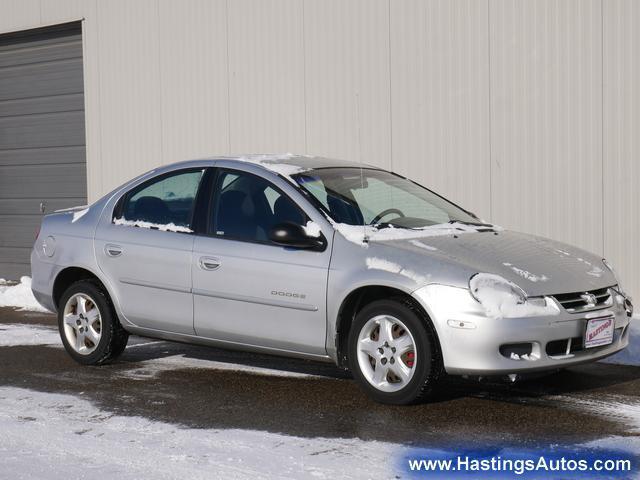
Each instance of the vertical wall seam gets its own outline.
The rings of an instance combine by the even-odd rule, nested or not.
[[[303,61],[303,100],[304,122],[304,142],[305,154],[309,154],[308,145],[308,134],[307,130],[308,128],[307,105],[307,79],[306,40],[305,17],[305,6],[306,0],[302,0],[302,39]]]
[[[232,136],[231,131],[232,126],[231,117],[231,104],[230,85],[231,81],[230,70],[230,60],[229,37],[230,33],[229,22],[229,2],[230,1],[226,0],[225,4],[226,14],[226,43],[227,65],[227,104],[228,120],[227,118],[228,126],[228,146],[227,153],[231,153],[231,140]]]
[[[102,196],[105,190],[104,185],[104,173],[103,150],[103,115],[104,113],[102,107],[102,78],[100,52],[100,22],[98,6],[98,0],[94,0],[94,20],[96,31],[96,57],[95,61],[97,62],[97,92],[98,120],[99,118],[98,127],[99,148],[97,150],[99,154],[100,186],[100,192],[98,193],[98,197]]]
[[[162,67],[161,69],[162,62],[161,47],[161,33],[160,10],[160,0],[156,0],[156,17],[157,39],[157,59],[158,63],[157,67],[159,87],[159,105],[160,113],[159,118],[160,140],[160,153],[161,163],[164,164],[166,160],[164,156],[164,142],[165,142],[163,125],[164,121],[163,94]]]
[[[601,187],[602,191],[601,208],[601,214],[602,256],[605,257],[605,185],[605,170],[604,166],[605,148],[605,135],[604,131],[605,116],[604,93],[604,72],[605,68],[604,61],[604,0],[601,0]]]
[[[492,150],[492,93],[491,84],[492,80],[491,75],[491,28],[490,5],[491,0],[487,0],[487,19],[488,51],[488,67],[487,71],[488,79],[488,133],[489,167],[489,192],[490,196],[489,209],[489,218],[492,223],[494,221],[493,214],[493,207],[494,197],[493,193]]]
[[[391,29],[391,0],[388,0],[388,60],[389,104],[389,154],[390,170],[394,172],[393,149],[393,108],[392,85],[392,68]]]

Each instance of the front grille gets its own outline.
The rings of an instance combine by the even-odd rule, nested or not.
[[[585,292],[579,292],[553,295],[554,297],[563,307],[568,313],[579,313],[588,311],[601,309],[612,305],[612,298],[610,288],[604,288]]]

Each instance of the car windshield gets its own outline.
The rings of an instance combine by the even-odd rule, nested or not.
[[[353,225],[383,225],[404,228],[420,228],[438,224],[461,222],[467,224],[482,225],[478,219],[438,195],[419,185],[398,175],[386,171],[366,168],[321,168],[307,171],[294,176],[295,181],[321,204],[335,222]]]

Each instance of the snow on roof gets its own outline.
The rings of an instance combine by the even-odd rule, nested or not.
[[[297,184],[291,176],[310,170],[307,168],[287,162],[293,159],[302,157],[301,155],[297,155],[290,153],[285,153],[283,154],[262,154],[246,155],[230,158],[231,159],[254,164],[259,165],[273,172],[281,175],[293,183],[297,185]]]

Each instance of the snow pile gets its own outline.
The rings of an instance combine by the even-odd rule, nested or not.
[[[157,378],[162,372],[185,368],[196,369],[207,369],[221,371],[227,371],[242,372],[265,376],[273,376],[293,378],[320,378],[320,376],[283,370],[279,370],[268,368],[210,360],[194,358],[188,358],[183,355],[175,355],[171,356],[142,361],[136,364],[136,368],[118,373],[121,376],[134,379],[142,379]]]
[[[315,238],[319,238],[321,235],[321,230],[319,226],[319,225],[312,221],[308,221],[306,225],[304,226],[304,230],[307,235]]]
[[[419,284],[424,284],[428,280],[429,276],[426,277],[415,272],[409,269],[404,268],[393,262],[376,257],[370,257],[366,259],[366,264],[368,269],[380,270],[401,275],[406,277],[414,281]]]
[[[45,308],[40,305],[35,298],[31,290],[31,278],[26,276],[20,277],[20,283],[13,285],[10,284],[3,279],[0,279],[0,307],[17,307],[21,310],[25,310],[43,312],[49,312]]]
[[[516,284],[510,282],[498,275],[486,273],[479,273],[472,277],[470,281],[470,287],[473,294],[485,309],[488,316],[496,318],[513,318],[559,314],[558,310],[548,306],[546,302],[542,305],[537,305],[528,300],[523,303],[524,293],[520,294],[521,290]]]
[[[483,227],[461,224],[438,224],[430,226],[412,229],[398,228],[391,226],[380,228],[370,225],[350,225],[331,221],[335,229],[345,237],[345,239],[353,243],[366,247],[368,242],[375,241],[408,240],[439,236],[451,236],[469,233],[477,233],[479,229],[490,228],[497,231],[502,229],[496,226],[487,227]]]
[[[0,324],[0,347],[34,345],[51,345],[60,346],[61,342],[59,334],[56,329],[41,326],[21,324]]]
[[[519,268],[515,266],[510,263],[505,262],[503,265],[508,267],[517,274],[522,277],[534,283],[539,282],[544,282],[550,279],[545,275],[537,275],[530,272],[526,270]]]
[[[301,479],[359,479],[371,478],[372,470],[377,478],[394,478],[393,461],[400,447],[394,444],[353,439],[303,438],[252,430],[187,428],[137,417],[125,417],[98,408],[88,401],[75,396],[38,392],[9,387],[0,387],[0,430],[3,434],[0,444],[3,478],[47,478],[53,480],[96,476],[121,480],[168,479],[182,478],[193,480],[220,478],[252,480],[256,478]]]
[[[178,226],[173,223],[165,224],[157,224],[140,220],[127,220],[123,218],[114,219],[114,224],[121,225],[137,227],[141,228],[154,229],[162,231],[178,232],[183,233],[190,233],[194,232],[190,228],[182,226]]]
[[[630,332],[630,341],[628,347],[623,351],[605,360],[605,362],[610,363],[633,365],[636,365],[640,366],[640,315],[636,315],[631,319]]]

